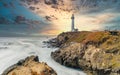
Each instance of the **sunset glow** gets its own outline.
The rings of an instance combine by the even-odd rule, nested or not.
[[[119,14],[119,13],[116,14],[112,13],[114,9],[108,10],[109,6],[105,6],[108,8],[103,8],[102,6],[90,8],[89,6],[84,7],[82,3],[81,5],[79,2],[79,0],[73,1],[68,1],[64,0],[64,5],[61,4],[61,3],[58,5],[48,5],[44,4],[44,1],[40,1],[42,2],[35,5],[33,4],[30,6],[36,7],[40,7],[39,10],[35,10],[32,12],[34,12],[40,16],[44,17],[47,16],[48,23],[49,21],[50,23],[50,27],[48,27],[44,28],[43,32],[41,33],[56,34],[57,34],[61,32],[70,31],[71,29],[71,16],[74,12],[75,16],[75,27],[79,29],[81,31],[86,30],[84,31],[99,30],[104,29],[104,26],[109,24],[109,22],[116,18]],[[106,11],[101,11],[105,9],[106,9]],[[95,12],[91,13],[93,12],[91,11],[97,11]],[[79,9],[76,8],[80,7],[79,8]],[[28,6],[29,8],[29,5]]]
[[[1,8],[0,16],[4,18],[4,17],[8,17],[6,21],[10,21],[11,22],[10,24],[14,26],[12,27],[8,25],[6,23],[4,28],[4,23],[2,27],[0,27],[1,32],[9,33],[5,30],[7,25],[9,28],[8,29],[11,34],[17,33],[15,34],[31,34],[29,35],[38,34],[52,34],[50,35],[58,34],[62,32],[70,31],[71,29],[71,17],[73,13],[75,16],[75,28],[78,28],[80,32],[81,31],[88,31],[97,30],[114,29],[120,29],[120,13],[119,9],[120,5],[118,4],[120,3],[118,0],[117,2],[112,0],[108,1],[109,0],[104,1],[104,0],[66,0],[57,0],[57,2],[52,2],[52,0],[46,0],[46,3],[45,0],[37,0],[30,2],[26,0],[18,1],[17,0],[13,1],[12,0],[13,4],[12,6],[9,6],[9,2],[11,1],[8,1],[8,6],[3,6],[2,3],[5,3],[5,0],[2,0],[0,4]],[[25,21],[24,20],[25,24],[22,23],[23,25],[16,25],[19,24],[20,23],[13,23],[17,15],[18,18],[23,17]],[[17,32],[14,31],[18,30],[17,31]],[[36,3],[34,2],[37,1]],[[17,24],[15,25],[13,24]],[[21,12],[22,11],[24,12]],[[23,27],[25,28],[22,28]],[[19,29],[20,28],[22,29]]]

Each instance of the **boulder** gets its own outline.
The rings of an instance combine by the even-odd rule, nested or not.
[[[45,63],[43,62],[39,62],[38,56],[29,56],[31,57],[27,57],[25,60],[21,60],[16,64],[15,64],[5,70],[2,74],[3,75],[57,75],[57,73],[50,67]]]

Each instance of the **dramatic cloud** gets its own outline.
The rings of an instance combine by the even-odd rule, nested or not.
[[[76,27],[80,30],[98,30],[105,29],[113,27],[119,29],[120,29],[118,26],[118,28],[116,27],[119,22],[120,15],[119,13],[120,11],[118,10],[120,6],[120,1],[118,0],[35,0],[39,2],[35,3],[34,1],[32,2],[28,2],[30,1],[23,0],[24,2],[24,6],[25,4],[27,8],[29,8],[31,7],[35,9],[31,9],[32,11],[41,16],[43,16],[43,18],[46,18],[48,22],[51,22],[51,27],[47,28],[46,27],[44,31],[43,29],[43,33],[52,33],[50,32],[56,33],[64,31],[69,31],[71,26],[71,14],[74,13],[75,15],[75,21]]]
[[[42,31],[45,27],[50,25],[46,20],[46,19],[32,12],[28,9],[22,5],[22,3],[18,0],[0,0],[0,36],[17,36],[28,35],[32,35],[38,33],[39,35],[41,30]]]
[[[5,27],[6,23],[3,28],[0,28],[2,31],[1,33],[6,31],[5,30],[4,28],[8,28],[8,30],[14,34],[14,31],[17,31],[16,34],[52,34],[56,34],[67,31],[70,31],[71,27],[71,16],[74,12],[75,16],[75,27],[79,29],[80,31],[84,30],[88,31],[93,30],[101,30],[110,29],[114,30],[116,29],[120,29],[120,7],[120,0],[1,0],[0,3],[0,17],[2,16],[7,18],[8,19],[4,22],[9,21],[13,23],[14,23],[15,16],[20,15],[25,16],[27,19],[32,20],[39,21],[40,23],[36,25],[37,24],[31,24],[33,23],[23,25],[24,28],[22,28],[22,25],[20,26],[13,24],[16,26],[6,26]]]

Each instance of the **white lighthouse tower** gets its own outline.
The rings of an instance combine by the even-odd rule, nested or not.
[[[76,27],[74,26],[75,24],[75,18],[73,13],[71,18],[72,22],[71,27],[71,32],[77,32],[79,30],[74,28]]]
[[[75,18],[73,13],[71,19],[72,20],[71,29],[72,32],[74,32],[74,20]]]

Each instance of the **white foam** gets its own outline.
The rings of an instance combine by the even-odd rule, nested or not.
[[[37,55],[39,56],[39,60],[43,62],[45,62],[50,66],[56,71],[58,75],[87,75],[84,72],[69,68],[66,67],[59,64],[53,60],[50,56],[50,54],[51,52],[56,50],[57,49],[53,49],[44,47],[44,43],[43,45],[42,41],[48,39],[46,38],[37,38],[39,37],[35,38],[35,37],[33,38],[0,38],[0,47],[8,47],[5,49],[0,49],[0,74],[7,68],[12,65],[16,63],[20,60],[26,58],[28,56],[33,55]]]

